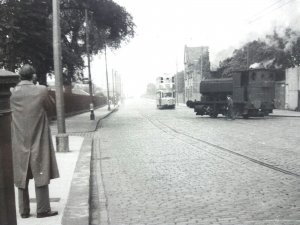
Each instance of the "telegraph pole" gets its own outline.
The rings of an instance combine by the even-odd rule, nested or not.
[[[109,112],[111,110],[110,105],[110,101],[109,97],[110,99],[109,90],[109,83],[108,76],[107,63],[107,59],[106,48],[106,44],[105,47],[105,59],[106,73],[107,88],[107,98],[108,108]]]
[[[113,96],[113,103],[115,107],[115,72],[112,68],[112,82]]]
[[[95,120],[94,109],[93,96],[92,81],[91,77],[90,60],[90,54],[89,37],[89,29],[88,12],[86,8],[85,10],[85,16],[86,34],[86,43],[87,59],[88,67],[89,85],[90,103],[90,120]]]
[[[117,105],[118,101],[118,94],[119,84],[118,86],[119,82],[119,79],[117,75],[117,71],[116,70],[114,76],[115,90],[115,105]]]
[[[175,83],[176,87],[176,102],[178,106],[178,88],[179,90],[178,85],[178,61],[176,58],[176,85]]]
[[[57,121],[58,133],[56,137],[56,146],[58,152],[69,152],[69,144],[68,135],[66,134],[65,119],[64,103],[63,86],[62,70],[61,55],[61,39],[60,16],[60,0],[52,0],[53,14],[53,51],[54,63],[55,83],[56,107],[57,117]]]
[[[249,64],[250,59],[249,61],[249,45],[248,43],[246,57],[247,68],[248,70],[250,65]]]

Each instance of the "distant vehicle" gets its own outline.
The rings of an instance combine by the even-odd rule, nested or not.
[[[157,108],[161,109],[166,108],[174,109],[176,101],[175,100],[175,90],[174,77],[158,77],[156,80],[156,102]]]
[[[200,85],[201,101],[187,101],[187,106],[194,109],[197,115],[208,115],[213,118],[215,118],[220,114],[226,115],[227,111],[227,103],[226,98],[228,95],[232,96],[233,102],[233,108],[235,116],[242,116],[243,118],[254,117],[261,117],[266,116],[273,111],[274,107],[275,91],[275,86],[276,76],[283,72],[279,70],[263,69],[248,69],[250,70],[238,71],[234,71],[231,73],[229,78],[209,79],[201,81]]]

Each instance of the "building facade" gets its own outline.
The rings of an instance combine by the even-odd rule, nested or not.
[[[294,110],[300,111],[300,67],[296,67],[294,68],[290,68],[285,71],[286,72],[285,89],[285,109]]]
[[[207,46],[195,47],[189,47],[185,46],[184,51],[184,71],[185,93],[185,102],[189,100],[200,100],[201,97],[200,92],[200,82],[204,79],[206,79],[210,77],[210,68],[209,53],[209,49]]]

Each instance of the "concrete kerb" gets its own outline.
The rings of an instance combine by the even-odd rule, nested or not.
[[[69,195],[66,207],[65,207],[62,220],[62,225],[89,225],[89,199],[90,173],[91,151],[92,151],[93,139],[91,138],[85,138],[80,151],[73,176]]]
[[[95,132],[98,128],[99,124],[101,121],[102,120],[106,118],[111,114],[119,109],[117,108],[119,107],[115,107],[115,108],[109,111],[107,111],[107,113],[99,117],[99,118],[95,124],[95,126],[91,127],[89,130],[83,131],[68,132],[68,134],[84,133]]]
[[[90,199],[91,169],[91,165],[93,146],[93,138],[89,138],[85,137],[80,151],[72,179],[71,186],[66,206],[63,213],[62,225],[88,225],[90,222]],[[85,132],[92,132],[96,131],[99,125],[100,121],[106,118],[114,112],[118,110],[118,106],[99,118],[97,122],[95,127],[90,130]]]
[[[100,121],[106,118],[111,114],[119,109],[117,108],[119,107],[116,107],[110,111],[108,111],[108,113],[98,119],[96,126],[92,132],[95,132],[98,128]]]
[[[268,115],[271,117],[287,117],[300,118],[300,114],[299,116],[294,115],[296,116],[292,115]]]
[[[299,111],[283,110],[278,109],[274,109],[272,114],[271,114],[268,116],[275,117],[293,117],[297,118],[297,117],[299,118],[300,117],[300,113]]]

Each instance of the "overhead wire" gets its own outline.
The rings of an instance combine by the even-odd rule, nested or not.
[[[272,2],[274,3],[264,8],[255,14],[254,13],[253,18],[255,18],[259,16],[260,16],[260,14],[264,13],[266,11],[277,4],[285,0],[278,0],[274,2]]]
[[[257,14],[259,16],[257,16],[253,19],[248,22],[250,24],[251,24],[265,16],[270,13],[274,11],[279,9],[295,0],[289,0],[286,2],[285,2],[277,7],[272,9],[268,11],[268,9],[272,8],[274,6],[283,1],[284,0],[281,0],[277,1],[268,7],[264,9],[264,10]],[[261,13],[266,12],[263,14]]]

